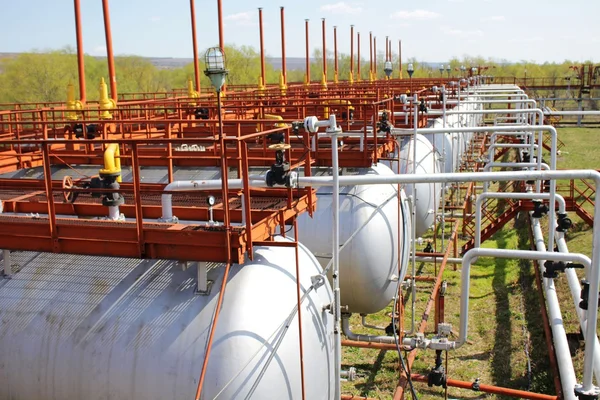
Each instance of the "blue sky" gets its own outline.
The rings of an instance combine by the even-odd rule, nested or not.
[[[597,21],[600,10],[599,0],[469,0],[391,1],[285,0],[223,0],[225,43],[259,47],[258,6],[263,8],[266,53],[271,56],[281,56],[279,6],[285,6],[286,30],[286,51],[288,56],[304,56],[304,18],[310,18],[310,48],[321,47],[321,18],[326,18],[328,49],[333,49],[333,26],[338,25],[338,51],[349,53],[351,23],[361,35],[361,55],[368,57],[368,35],[371,30],[376,37],[378,50],[383,51],[386,35],[393,41],[393,52],[397,52],[399,39],[403,40],[403,58],[414,57],[423,61],[443,61],[453,56],[460,57],[464,55],[490,57],[497,59],[543,61],[586,60],[600,61],[600,25]],[[111,0],[110,5],[114,53],[164,57],[192,57],[189,0]],[[14,52],[53,49],[75,44],[73,1],[67,0],[10,1],[10,6],[3,7],[0,28],[0,52]],[[81,0],[85,52],[94,55],[105,55],[101,0]],[[199,51],[218,43],[217,0],[196,0]]]

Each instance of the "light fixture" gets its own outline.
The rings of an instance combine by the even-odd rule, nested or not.
[[[228,72],[225,68],[225,55],[222,49],[218,47],[212,47],[214,48],[209,48],[205,54],[205,63],[206,69],[204,72],[206,76],[208,76],[217,92],[220,92],[222,87],[225,82],[225,78]]]
[[[412,76],[414,72],[414,68],[412,63],[409,63],[407,67],[407,71],[409,75],[409,77],[413,77]]]
[[[384,72],[389,79],[393,71],[393,65],[391,61],[386,61],[384,64]]]
[[[440,74],[443,74],[444,70],[444,64],[441,64],[439,68]]]

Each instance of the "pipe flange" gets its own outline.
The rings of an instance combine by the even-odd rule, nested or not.
[[[583,386],[584,385],[576,384],[574,390],[575,396],[579,398],[577,399],[584,400],[596,400],[599,398],[600,394],[600,389],[596,386],[592,386],[591,390],[584,391]]]

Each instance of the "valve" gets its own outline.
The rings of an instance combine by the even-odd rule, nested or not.
[[[207,108],[196,108],[193,113],[194,113],[195,120],[196,119],[200,119],[205,120],[209,119],[209,109]]]
[[[598,400],[600,394],[600,390],[598,387],[594,386],[588,391],[584,391],[583,389],[583,385],[581,385],[577,384],[576,386],[575,384],[574,392],[576,396],[580,400]]]
[[[100,116],[99,114],[100,119],[112,119],[112,114],[110,111],[116,108],[116,101],[113,99],[108,97],[108,92],[107,85],[104,80],[104,78],[101,78],[101,82],[99,88],[99,102]]]
[[[120,186],[116,179],[120,176],[120,173],[117,174],[99,174],[101,176],[92,178],[90,182],[89,188],[94,189],[105,189],[116,190],[120,189]],[[100,193],[102,192],[93,192],[91,197],[102,197],[102,205],[109,207],[113,207],[118,206],[124,204],[124,197],[120,193],[114,192]]]
[[[568,218],[566,213],[558,213],[557,224],[556,232],[564,232],[571,228],[572,224],[572,221]]]
[[[288,187],[291,187],[290,178],[290,164],[285,159],[284,150],[290,149],[292,145],[281,143],[269,145],[269,149],[276,151],[275,156],[275,162],[267,173],[266,176],[266,182],[269,187],[273,187],[275,185],[284,185]]]
[[[389,121],[390,110],[382,110],[382,112],[379,123],[378,124],[379,132],[390,133],[391,133],[391,130],[393,127]]]
[[[442,355],[441,357],[442,351],[440,350],[436,350],[435,366],[431,368],[430,372],[428,374],[428,387],[436,386],[440,386],[446,389],[446,377],[445,370],[442,364]]]
[[[96,134],[99,130],[99,126],[96,124],[92,124],[86,125],[79,123],[73,124],[72,128],[71,128],[75,135],[77,139],[89,139],[91,140],[96,138]]]
[[[581,282],[581,286],[582,288],[580,294],[581,300],[579,304],[579,307],[584,310],[588,310],[589,298],[589,281],[582,279]],[[598,301],[599,307],[600,305],[600,296]]]
[[[423,251],[423,252],[428,253],[434,253],[434,250],[430,241],[428,241],[426,246]]]
[[[534,208],[533,215],[532,213],[533,218],[534,218],[538,219],[547,214],[549,210],[547,205],[538,200],[534,200],[533,202]]]
[[[561,261],[556,262],[549,260],[544,263],[545,272],[544,270],[543,275],[544,278],[558,278],[558,272],[564,272],[568,268],[573,268],[582,269],[585,267],[581,264],[569,263],[565,263]]]

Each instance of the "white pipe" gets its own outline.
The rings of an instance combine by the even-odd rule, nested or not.
[[[119,220],[120,216],[119,207],[117,206],[110,206],[108,207],[109,211],[108,219],[114,221]]]
[[[594,181],[596,192],[600,184],[600,172],[593,170],[563,170],[559,171],[524,171],[468,173],[393,175],[385,176],[378,175],[368,176],[345,176],[339,177],[338,184],[343,185],[390,184],[433,183],[451,182],[453,181],[470,182],[532,180],[581,179],[589,179]],[[592,253],[592,267],[586,270],[590,284],[589,293],[589,303],[595,306],[598,302],[598,291],[600,272],[600,202],[596,202],[594,208],[594,224]],[[586,342],[584,361],[584,368],[583,391],[592,391],[592,367],[595,341]],[[548,253],[528,252],[521,255],[531,259],[543,259],[559,261],[582,261],[571,258],[567,259],[565,254],[559,253]],[[297,182],[303,186],[331,186],[333,180],[329,177],[298,177]],[[587,337],[594,337],[597,326],[598,307],[589,307],[588,314]],[[492,250],[490,249],[473,249],[466,253],[474,257],[478,254],[487,255],[487,253],[477,253]],[[471,262],[463,259],[463,277],[467,271],[467,277]],[[461,300],[461,308],[463,300],[468,303],[468,281],[466,281],[467,290],[462,292],[466,298]],[[494,250],[496,255],[509,250]]]
[[[469,275],[471,263],[479,257],[514,258],[540,260],[543,268],[543,261],[547,260],[567,262],[576,262],[585,265],[588,270],[592,269],[594,276],[598,277],[598,268],[591,269],[591,263],[587,256],[579,254],[570,254],[540,251],[488,249],[477,248],[470,250],[464,255],[461,276],[461,303],[459,340],[453,345],[456,349],[465,343],[467,338],[469,291]],[[553,289],[547,293],[554,293],[547,297],[554,336],[557,360],[561,371],[561,380],[564,389],[563,393],[566,398],[576,400],[574,389],[576,382],[569,350],[559,309],[556,294]],[[584,390],[588,391],[592,389],[591,377],[586,379],[586,372],[590,374],[591,360],[587,353],[595,347],[593,341],[590,343],[586,342],[586,349],[584,372]],[[545,248],[543,238],[535,241],[538,248]],[[538,225],[538,234],[541,235],[541,230]],[[597,314],[597,309],[589,313]],[[545,284],[550,279],[544,279]],[[548,297],[554,297],[553,301]],[[596,292],[596,302],[598,296]]]
[[[442,257],[421,256],[417,256],[416,259],[419,262],[439,262]],[[446,262],[452,264],[461,264],[462,262],[462,258],[450,258],[450,257],[446,259]]]
[[[367,328],[376,330],[380,330],[384,331],[385,329],[385,328],[377,326],[367,323],[366,318],[366,314],[361,314],[361,322],[362,326]]]
[[[417,191],[417,187],[415,183],[412,184],[412,205],[411,212],[412,210],[411,239],[411,272],[414,277],[416,273],[416,213]],[[414,121],[413,152],[413,174],[417,171],[416,155],[418,124],[418,97],[416,93],[414,96]],[[415,313],[416,307],[416,281],[411,281],[411,306],[412,310],[411,323],[411,330],[406,334],[411,334],[415,332],[416,328],[416,317]]]
[[[328,126],[327,131],[331,136],[332,160],[332,177],[333,181],[332,212],[333,236],[332,245],[333,274],[334,310],[334,351],[336,362],[334,369],[335,375],[335,393],[334,395],[336,399],[341,397],[341,371],[342,361],[341,338],[340,326],[341,324],[341,302],[339,280],[340,269],[339,258],[339,243],[340,239],[339,234],[339,198],[340,194],[339,175],[338,148],[338,134],[342,131],[337,126],[335,114],[331,114],[329,118],[328,124],[320,123],[322,124],[317,126]]]
[[[344,334],[348,339],[356,341],[363,341],[373,343],[380,343],[395,344],[395,336],[379,335],[363,335],[357,334],[351,331],[349,324],[349,314],[344,314],[342,317],[342,330]]]
[[[561,111],[547,110],[549,111],[544,110],[544,115],[548,115],[567,116],[572,115],[576,116],[587,115],[600,115],[600,111],[591,110],[589,111],[573,110],[575,111]]]
[[[210,180],[175,181],[165,186],[164,191],[168,192],[177,191],[191,191],[214,190],[221,189],[223,183],[221,179],[212,179]],[[162,213],[162,220],[170,221],[173,220],[172,203],[172,193],[165,193],[161,195]],[[262,188],[267,187],[266,182],[264,177],[256,176],[250,176],[250,186]],[[243,189],[243,179],[228,179],[227,183],[230,189]]]
[[[567,398],[575,399],[574,389],[576,384],[576,379],[569,348],[558,299],[553,279],[547,278],[542,278],[548,313],[549,321],[552,331],[552,335],[559,372],[563,389],[563,395]],[[539,252],[546,252],[542,230],[541,230],[539,218],[534,218],[530,212],[530,217],[533,228],[534,240],[536,248]],[[539,260],[538,263],[540,274],[545,271],[544,260]],[[567,253],[558,253],[562,255]]]
[[[566,268],[565,273],[577,315],[580,322],[581,330],[584,334],[584,338],[587,342],[588,339],[585,335],[587,334],[586,330],[587,324],[586,316],[584,310],[579,307],[579,304],[581,300],[581,288],[579,279],[574,269],[570,268]],[[594,335],[595,346],[595,350],[593,358],[593,369],[596,379],[596,383],[600,382],[600,344],[597,335]],[[559,252],[564,253],[569,253],[569,251],[564,236],[564,232],[558,232],[556,238],[556,242]]]
[[[551,197],[549,193],[532,193],[534,192],[522,193],[496,192],[485,192],[478,195],[476,202],[475,219],[475,236],[474,247],[477,248],[481,246],[481,224],[482,204],[484,200],[488,198],[497,199],[540,199],[547,200]],[[564,198],[561,194],[556,194],[556,200],[559,204],[559,213],[566,213],[566,203]]]

